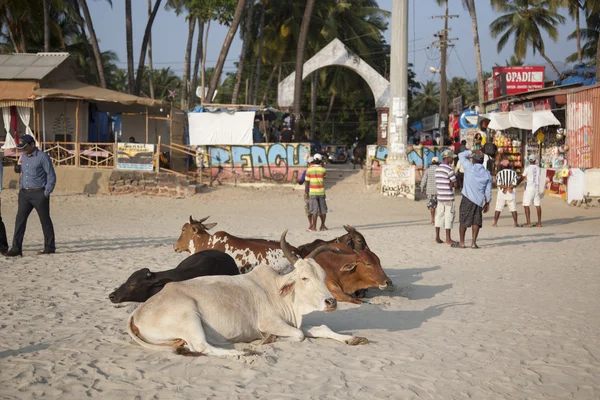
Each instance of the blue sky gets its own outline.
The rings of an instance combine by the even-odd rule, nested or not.
[[[435,15],[443,15],[444,10],[433,0],[410,0],[410,18],[409,27],[410,45],[409,60],[414,63],[418,80],[423,81],[440,79],[437,75],[429,72],[428,66],[439,67],[439,51],[427,48],[435,38],[433,34],[443,28],[443,20],[430,18]],[[182,75],[188,27],[184,15],[177,16],[174,12],[168,12],[161,8],[158,13],[153,28],[153,46],[154,68],[171,67],[178,75]],[[120,59],[119,66],[126,69],[125,18],[124,0],[113,0],[113,8],[104,0],[88,1],[101,50],[114,50]],[[451,20],[450,25],[452,30],[449,36],[459,38],[455,43],[455,48],[449,51],[448,77],[461,76],[472,80],[476,79],[476,72],[470,16],[462,7],[460,0],[450,0],[450,14],[459,14],[460,18]],[[495,63],[503,64],[512,54],[511,43],[498,55],[496,48],[496,41],[489,35],[489,25],[497,16],[491,8],[488,0],[476,0],[484,70],[491,70]],[[567,23],[559,27],[560,37],[556,44],[546,37],[547,53],[551,60],[558,62],[557,66],[560,70],[565,58],[576,50],[576,42],[567,40],[567,36],[574,31],[574,22],[569,19],[565,12]],[[137,65],[139,52],[147,18],[147,0],[132,0],[134,52],[134,61]],[[213,65],[217,59],[227,28],[213,23],[210,30],[207,58],[207,66]],[[236,70],[232,63],[240,57],[241,41],[237,34],[228,55],[224,73]],[[529,65],[545,65],[545,61],[539,56],[534,57],[530,52],[526,60]],[[392,0],[379,0],[380,7],[391,11]],[[385,35],[389,42],[389,31]]]

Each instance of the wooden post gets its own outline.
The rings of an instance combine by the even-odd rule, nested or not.
[[[79,132],[79,118],[80,100],[77,100],[76,107],[75,128],[75,150],[76,162],[75,164],[78,168],[80,165],[80,159]],[[66,135],[65,133],[65,137],[66,139]],[[65,119],[66,121],[66,116]]]
[[[264,132],[265,143],[268,143],[269,141],[268,139],[266,125],[264,115],[264,111],[261,111],[262,117],[263,126]]]
[[[158,138],[156,156],[156,172],[159,173],[160,171],[160,163],[161,145],[161,137],[159,134]]]
[[[172,138],[173,120],[173,103],[171,100],[171,104],[169,116],[169,144],[172,145],[173,143]]]
[[[146,107],[146,121],[145,138],[145,142],[146,144],[149,143],[149,122],[148,107]]]

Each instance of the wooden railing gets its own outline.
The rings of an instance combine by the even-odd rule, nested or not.
[[[83,168],[115,168],[116,165],[115,160],[115,143],[79,143],[79,166]]]
[[[76,166],[77,161],[76,148],[77,143],[73,142],[44,142],[39,144],[40,148],[44,150],[50,157],[52,161],[55,166]]]

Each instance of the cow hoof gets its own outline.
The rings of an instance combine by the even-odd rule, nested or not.
[[[352,346],[360,345],[364,345],[368,343],[368,339],[363,337],[352,337],[352,338],[345,341],[346,344]]]
[[[277,338],[277,336],[275,335],[270,334],[270,335],[266,337],[266,338],[262,340],[260,344],[263,345],[271,344],[275,342]]]

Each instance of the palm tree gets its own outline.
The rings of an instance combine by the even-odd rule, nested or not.
[[[515,39],[514,50],[516,58],[524,59],[530,46],[534,54],[538,52],[548,63],[553,70],[560,76],[558,69],[545,53],[545,48],[542,36],[542,30],[546,32],[551,39],[556,42],[558,38],[557,25],[564,23],[566,19],[558,13],[553,1],[549,0],[510,0],[506,1],[492,0],[497,10],[504,13],[490,24],[490,32],[493,38],[500,36],[497,47],[499,53],[506,45],[513,35]]]
[[[303,74],[304,53],[313,9],[315,4],[315,0],[307,0],[300,30],[296,55],[295,79],[294,96],[294,114],[295,118],[299,117],[301,113],[302,86]]]
[[[433,114],[439,110],[439,97],[440,99],[439,87],[437,83],[432,81],[428,81],[422,86],[422,90],[417,93],[414,100],[414,109],[416,114],[423,116],[425,116]]]
[[[584,43],[581,49],[581,60],[584,61],[595,62],[598,48],[598,44],[600,36],[600,13],[594,13],[587,18],[587,28],[581,29],[580,36]],[[567,57],[566,62],[572,63],[573,62],[579,62],[580,52],[576,52]],[[567,38],[572,39],[577,38],[577,32],[575,31]]]
[[[244,9],[246,4],[246,0],[239,0],[235,12],[234,16],[222,47],[216,64],[214,73],[211,79],[209,88],[207,93],[207,97],[210,102],[219,82],[222,71],[229,49],[242,18]]]
[[[598,21],[600,10],[600,3],[596,0],[585,0],[584,4],[587,14],[587,22],[588,28],[592,26],[594,30],[600,31],[600,22]],[[596,79],[598,80],[600,76],[600,40],[597,40],[596,51]]]
[[[152,44],[152,36],[151,34],[148,43],[148,68],[149,66],[148,74],[149,90],[150,94],[150,98],[155,99],[154,85],[153,80],[153,67]],[[152,0],[148,0],[148,17],[150,17],[152,10]]]
[[[480,109],[483,110],[483,105],[485,93],[484,87],[483,70],[481,56],[481,50],[478,29],[477,15],[476,11],[475,0],[462,0],[463,7],[468,11],[471,18],[473,36],[475,53],[475,58],[477,71],[478,101]]]
[[[152,26],[159,8],[162,0],[156,0],[154,7],[150,16],[148,19],[143,37],[138,65],[138,69],[135,82],[134,91],[134,95],[139,95],[141,89],[142,79],[142,73],[144,69],[144,66],[148,43],[151,34]]]
[[[50,50],[50,15],[49,17],[50,11],[50,7],[49,0],[43,0],[42,4],[43,8],[44,28],[44,52],[49,52]]]
[[[203,50],[203,45],[202,45],[204,29],[204,22],[201,17],[197,17],[198,29],[198,34],[194,64],[194,69],[191,82],[191,87],[192,89],[189,94],[189,98],[188,103],[191,108],[195,103],[195,97],[200,61]]]
[[[126,41],[127,63],[127,71],[128,89],[128,93],[133,94],[134,92],[134,75],[133,52],[132,23],[131,0],[125,0],[125,6],[126,28]]]
[[[575,21],[576,26],[575,35],[577,47],[577,63],[581,64],[583,59],[581,41],[580,13],[580,11],[583,5],[581,0],[560,0],[560,6],[567,9],[570,17]]]
[[[262,55],[264,40],[265,13],[266,7],[266,0],[261,0],[260,11],[260,18],[258,40],[258,48],[256,57],[255,76],[255,80],[253,93],[252,104],[256,104],[257,102],[259,87],[260,79],[260,75],[262,60]]]
[[[87,0],[79,0],[80,5],[83,11],[84,16],[88,31],[89,31],[93,53],[95,59],[96,65],[95,69],[97,70],[99,82],[101,87],[106,88],[106,81],[104,76],[104,72],[102,58],[102,54],[99,47],[90,12],[87,4]]]
[[[236,105],[238,98],[244,69],[248,55],[248,50],[251,39],[252,31],[252,23],[254,4],[254,0],[250,0],[248,4],[247,10],[245,14],[247,16],[243,22],[244,26],[244,32],[241,52],[235,79],[235,82],[233,90],[231,103]]]

